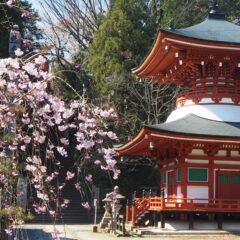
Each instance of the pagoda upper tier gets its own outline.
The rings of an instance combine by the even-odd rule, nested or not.
[[[177,99],[177,108],[184,106],[209,104],[222,105],[231,105],[240,106],[240,27],[225,20],[224,14],[215,11],[211,11],[206,19],[201,23],[187,28],[179,29],[161,30],[150,53],[141,66],[132,71],[139,78],[150,78],[159,81],[160,83],[171,82],[185,86],[184,91],[180,93]]]

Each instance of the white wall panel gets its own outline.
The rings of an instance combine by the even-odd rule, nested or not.
[[[187,198],[201,198],[208,199],[208,186],[187,186]],[[201,200],[196,201],[198,200],[194,201],[195,202],[205,202],[207,201]]]

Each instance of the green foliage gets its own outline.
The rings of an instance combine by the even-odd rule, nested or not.
[[[105,94],[109,90],[106,85],[106,82],[110,81],[113,76],[123,74],[125,78],[127,73],[129,73],[132,68],[138,65],[149,49],[156,32],[156,26],[151,15],[149,13],[144,0],[120,0],[115,2],[100,26],[94,37],[93,42],[89,47],[88,66],[94,77],[96,90]]]
[[[6,235],[5,230],[6,228],[7,230],[9,226],[8,226],[9,224],[12,220],[21,222],[25,220],[29,221],[34,219],[34,217],[31,213],[27,213],[27,215],[22,208],[17,206],[10,206],[6,209],[0,209],[0,239],[9,239],[9,236]]]
[[[196,23],[201,21],[207,14],[209,2],[209,0],[194,1],[184,0],[162,0],[161,4],[161,8],[163,15],[163,17],[161,23],[161,27],[164,28],[172,27],[174,28],[178,28],[190,26]]]
[[[4,158],[0,158],[0,169],[1,173],[5,174],[6,175],[10,175],[12,172],[11,159]]]

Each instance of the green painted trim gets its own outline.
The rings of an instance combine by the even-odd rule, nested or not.
[[[167,176],[166,170],[165,172],[164,170],[163,177],[163,183],[166,184]]]
[[[188,181],[191,182],[208,182],[208,168],[188,168]]]
[[[183,169],[179,168],[177,170],[177,182],[181,182],[182,176],[182,170]]]

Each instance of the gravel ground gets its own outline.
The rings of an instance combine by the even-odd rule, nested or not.
[[[124,239],[129,240],[138,240],[142,239],[157,240],[201,240],[232,240],[240,240],[240,235],[229,234],[225,232],[220,232],[218,235],[205,233],[204,235],[200,233],[194,233],[194,235],[185,235],[176,233],[176,235],[172,235],[170,236],[166,234],[164,235],[146,235],[142,236],[136,235],[129,237],[117,237],[116,235],[105,233],[93,233],[92,229],[93,225],[55,225],[56,229],[61,233],[61,240],[115,240],[119,239],[124,240]],[[20,232],[21,240],[52,240],[51,235],[53,231],[54,227],[53,225],[23,225]]]

